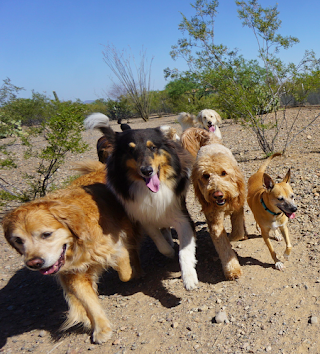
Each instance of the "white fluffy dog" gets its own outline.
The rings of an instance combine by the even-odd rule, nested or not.
[[[183,131],[191,127],[203,128],[215,134],[218,138],[222,139],[221,131],[217,125],[222,122],[220,115],[215,111],[211,109],[204,109],[198,113],[197,117],[189,113],[183,112],[179,113],[178,119]]]

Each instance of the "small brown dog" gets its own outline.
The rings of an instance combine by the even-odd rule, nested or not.
[[[192,179],[196,195],[202,207],[202,210],[206,217],[210,235],[220,258],[225,276],[229,281],[240,277],[242,273],[241,268],[236,255],[232,248],[229,240],[239,240],[244,238],[246,234],[244,223],[244,218],[245,186],[244,178],[232,153],[229,149],[220,144],[211,144],[200,147],[192,172]],[[224,221],[226,214],[231,216],[232,231],[229,238],[228,237],[224,227]]]
[[[281,233],[285,240],[286,244],[286,249],[284,255],[286,258],[290,255],[292,246],[291,246],[287,224],[288,218],[292,219],[294,218],[297,207],[294,202],[294,194],[290,185],[289,186],[290,174],[290,168],[288,171],[282,182],[276,184],[269,175],[265,173],[266,168],[274,157],[282,155],[279,153],[275,153],[264,162],[256,173],[249,178],[248,183],[248,194],[247,201],[257,223],[260,227],[262,236],[268,248],[275,263],[275,268],[281,271],[284,267],[283,263],[278,259],[270,240],[269,235],[270,231],[280,228]]]
[[[122,281],[128,281],[141,272],[138,251],[139,238],[140,232],[127,216],[122,206],[117,199],[105,185],[106,176],[105,165],[97,161],[88,164],[86,172],[86,166],[81,168],[82,173],[90,172],[79,178],[68,188],[51,193],[44,197],[22,205],[5,216],[3,220],[3,225],[5,236],[10,245],[23,255],[25,264],[29,269],[38,271],[45,275],[57,274],[64,291],[65,297],[69,305],[68,318],[61,329],[67,329],[79,323],[93,330],[92,339],[94,343],[103,343],[111,337],[111,326],[97,297],[97,281],[104,269],[111,267],[118,271],[119,276]]]

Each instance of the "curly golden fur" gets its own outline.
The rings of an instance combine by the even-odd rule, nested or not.
[[[195,158],[196,157],[198,152],[201,147],[210,144],[217,143],[221,143],[221,139],[216,136],[216,135],[201,128],[197,128],[193,127],[188,129],[183,132],[180,139],[181,139],[182,146]]]
[[[68,188],[51,193],[44,197],[22,205],[5,216],[3,220],[3,226],[6,239],[24,258],[25,265],[32,270],[36,270],[45,275],[56,274],[63,288],[66,299],[69,305],[68,317],[62,329],[67,329],[79,323],[93,330],[93,343],[103,343],[111,337],[111,325],[100,304],[97,292],[97,282],[102,272],[110,266],[118,271],[119,276],[122,281],[127,281],[141,272],[138,251],[140,230],[130,221],[121,205],[105,184],[106,175],[105,166],[98,161],[87,165],[87,174],[79,178]],[[86,166],[81,166],[82,173],[86,173]]]
[[[224,219],[227,214],[231,216],[232,231],[230,235],[230,240],[236,240],[243,239],[246,233],[244,223],[244,204],[246,196],[244,178],[231,151],[221,144],[210,144],[200,148],[192,172],[192,179],[196,195],[201,205],[206,218],[210,234],[221,261],[224,273],[227,279],[235,279],[240,277],[242,271],[236,255],[232,248],[224,227]]]

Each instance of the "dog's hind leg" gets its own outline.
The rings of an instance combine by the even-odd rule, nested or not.
[[[157,247],[160,253],[170,258],[174,258],[175,252],[173,248],[167,241],[161,232],[159,228],[156,228],[149,225],[143,225],[143,227],[148,235],[153,240]]]
[[[230,241],[236,241],[244,239],[246,239],[246,233],[244,221],[244,208],[242,207],[238,210],[233,212],[231,216],[232,231],[230,235],[229,236]]]
[[[188,217],[184,216],[184,221],[180,218],[179,222],[177,222],[174,226],[178,234],[179,242],[179,261],[181,270],[181,274],[184,285],[187,290],[195,289],[198,283],[198,279],[197,274],[195,268],[196,264],[195,251],[196,253],[195,230],[193,224],[189,216]]]
[[[74,274],[70,273],[60,275],[60,280],[64,290],[65,294],[70,294],[76,298],[86,311],[87,315],[90,320],[93,331],[92,338],[93,342],[99,344],[107,341],[111,336],[112,332],[110,323],[106,316],[102,307],[100,304],[98,296],[95,289],[96,287],[95,276],[91,275],[88,273],[78,273]]]
[[[218,213],[213,220],[207,220],[210,232],[210,235],[220,259],[225,277],[229,280],[233,280],[238,278],[242,275],[242,271],[236,254],[232,248],[226,232],[223,225],[224,217],[224,213]],[[243,229],[243,222],[241,222],[242,227]]]

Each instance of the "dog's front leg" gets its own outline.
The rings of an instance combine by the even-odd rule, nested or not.
[[[220,259],[222,264],[223,271],[225,275],[226,279],[231,280],[237,279],[242,275],[242,271],[237,256],[232,248],[223,224],[224,220],[224,212],[219,212],[213,214],[207,218],[207,222],[209,227],[210,235]]]
[[[230,235],[229,236],[230,241],[236,241],[244,239],[246,239],[246,232],[244,218],[244,208],[242,207],[238,209],[240,210],[235,210],[231,215],[231,220],[232,230]]]
[[[198,279],[197,274],[195,269],[196,263],[195,253],[196,251],[195,230],[192,222],[188,214],[187,216],[182,216],[182,219],[174,225],[174,227],[178,233],[179,243],[179,261],[181,270],[181,274],[184,285],[187,290],[195,289],[198,283]]]
[[[279,270],[283,270],[284,268],[284,266],[282,262],[278,259],[273,247],[271,243],[271,241],[269,237],[270,229],[268,229],[261,227],[261,233],[264,240],[268,248],[273,259],[275,263],[275,268]]]
[[[288,229],[287,224],[285,224],[279,227],[282,235],[286,243],[286,249],[284,253],[284,256],[287,260],[291,252],[292,247],[289,236],[289,232]]]
[[[90,320],[93,331],[92,338],[93,342],[99,344],[107,341],[111,336],[112,332],[110,323],[106,316],[102,307],[100,304],[99,299],[94,287],[96,287],[96,283],[93,279],[94,277],[87,273],[73,274],[69,273],[60,275],[60,280],[67,298],[69,293],[70,294],[77,299],[86,311],[87,315]],[[77,310],[71,307],[75,303],[68,301],[70,306],[70,312],[74,314]],[[68,298],[72,300],[72,297]]]

